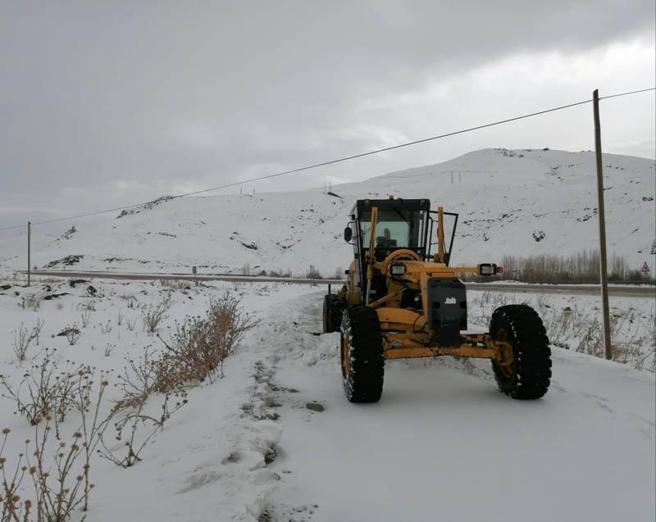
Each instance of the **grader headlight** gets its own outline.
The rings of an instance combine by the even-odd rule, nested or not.
[[[491,276],[496,274],[497,272],[497,266],[494,264],[488,263],[484,263],[486,264],[480,264],[479,267],[479,274],[482,276]]]
[[[403,263],[392,263],[389,268],[389,273],[393,276],[401,276],[405,274],[406,272],[406,265]]]

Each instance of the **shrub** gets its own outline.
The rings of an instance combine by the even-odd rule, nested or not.
[[[220,298],[210,298],[208,310],[205,317],[189,317],[181,323],[176,325],[176,330],[169,342],[162,341],[167,349],[159,363],[156,390],[162,392],[170,391],[183,382],[201,382],[208,378],[212,380],[218,375],[223,376],[223,360],[231,354],[242,337],[254,324],[248,316],[241,311],[238,298],[226,293]]]
[[[80,309],[88,311],[96,311],[95,301],[91,300],[90,301],[83,303],[79,306],[78,305],[78,309]]]
[[[174,291],[181,291],[190,289],[190,283],[185,280],[166,279],[162,279],[158,281],[162,287],[169,290]]]
[[[34,331],[31,332],[21,324],[18,331],[14,332],[13,350],[16,357],[19,362],[25,361],[27,354],[31,341],[35,338]]]
[[[111,354],[116,347],[116,346],[110,343],[106,343],[104,350],[104,355],[105,357],[109,357],[112,355]]]
[[[291,270],[284,271],[282,269],[278,270],[270,270],[269,272],[269,276],[271,277],[286,278],[291,278],[292,274]]]
[[[129,331],[134,331],[136,324],[136,319],[126,319],[126,327],[128,330]]]
[[[89,368],[81,365],[66,371],[59,371],[55,361],[54,352],[46,350],[46,356],[23,375],[23,379],[17,387],[13,387],[4,375],[0,375],[0,384],[4,390],[1,395],[14,401],[16,405],[16,412],[27,418],[31,425],[39,424],[44,418],[48,417],[53,419],[56,432],[59,433],[59,425],[64,419],[66,414],[73,406],[73,394],[79,380],[90,372]]]
[[[166,317],[166,313],[170,307],[170,297],[166,297],[163,301],[156,305],[149,305],[142,313],[142,317],[144,329],[147,333],[152,334],[156,332],[162,320]]]
[[[101,323],[100,325],[100,329],[101,333],[106,334],[110,333],[112,330],[111,320],[108,320],[107,323]]]
[[[22,296],[21,301],[19,306],[23,309],[32,310],[30,311],[35,311],[39,310],[41,303],[43,299],[43,295],[39,294],[29,294],[31,295]]]
[[[126,300],[128,309],[133,309],[136,307],[137,299],[134,295],[128,294],[123,294],[119,296],[119,297],[125,300]]]
[[[124,468],[129,468],[141,460],[141,454],[152,437],[163,428],[166,421],[187,403],[186,394],[183,383],[179,383],[174,389],[166,389],[158,396],[161,400],[157,415],[147,414],[146,403],[159,389],[158,376],[161,360],[153,356],[150,350],[146,349],[140,359],[128,359],[123,372],[118,378],[123,397],[115,403],[112,410],[115,418],[114,425],[117,440],[125,442],[118,448],[110,449],[102,440],[103,450],[100,454],[112,463]]]
[[[0,446],[0,470],[3,481],[0,497],[2,504],[2,521],[67,522],[78,508],[87,511],[90,492],[94,486],[90,481],[90,461],[111,416],[101,416],[101,406],[108,383],[102,376],[96,383],[90,374],[86,374],[77,381],[73,390],[72,403],[80,416],[81,428],[71,435],[68,442],[64,442],[58,433],[54,438],[51,427],[52,417],[44,416],[44,424],[35,424],[34,429],[34,440],[25,440],[25,450],[18,455],[13,473],[7,474],[7,459],[3,453],[10,430],[6,427],[2,433],[4,437]],[[28,476],[31,480],[33,500],[28,498],[23,499],[19,493],[23,488],[23,482]]]
[[[526,282],[562,282],[599,283],[600,260],[598,251],[583,251],[569,256],[536,256],[522,257],[506,256],[501,260],[504,267],[504,278],[515,279]],[[608,261],[608,276],[610,281],[618,282],[631,280],[635,277],[624,258],[613,254]]]
[[[599,283],[600,265],[599,253],[595,251],[582,251],[569,256],[547,255],[520,257],[508,255],[502,257],[501,264],[504,269],[503,274],[491,277],[480,277],[476,275],[464,275],[463,280],[488,281],[501,279],[508,280],[514,280],[531,283]],[[649,277],[648,269],[644,272],[638,270],[630,269],[627,262],[623,257],[614,254],[608,258],[608,277],[610,282],[637,282],[654,283],[654,279]]]
[[[76,344],[82,334],[76,324],[74,324],[66,327],[56,335],[66,337],[68,344],[72,346]]]
[[[82,312],[81,315],[81,322],[82,328],[87,328],[88,325],[90,321],[90,314],[87,310],[87,312]]]
[[[123,398],[116,401],[112,410],[116,439],[124,443],[110,449],[101,438],[103,449],[100,455],[119,466],[125,468],[133,466],[141,460],[143,451],[154,435],[163,428],[166,421],[187,403],[186,385],[223,375],[223,360],[232,353],[245,332],[255,324],[241,311],[238,299],[227,293],[220,298],[211,298],[205,316],[188,317],[182,323],[176,324],[175,332],[168,342],[160,338],[166,350],[157,357],[147,348],[139,359],[127,359],[127,363],[118,379]],[[155,414],[148,413],[147,404],[156,395],[160,402]]]
[[[39,346],[41,330],[42,330],[44,324],[44,320],[37,318],[37,320],[35,326],[33,327],[31,337],[36,341],[36,345]]]

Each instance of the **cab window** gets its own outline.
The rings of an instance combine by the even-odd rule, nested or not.
[[[412,211],[400,209],[389,209],[378,212],[378,221],[376,229],[376,250],[391,250],[401,248],[408,248],[414,250],[423,249],[425,217],[425,211]],[[370,241],[371,227],[371,211],[364,211],[361,217],[361,222],[363,241],[363,247],[367,249]]]

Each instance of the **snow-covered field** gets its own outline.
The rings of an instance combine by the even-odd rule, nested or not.
[[[424,520],[549,521],[653,521],[655,514],[655,374],[579,353],[576,336],[555,332],[565,307],[571,307],[576,323],[592,304],[588,297],[520,296],[546,315],[550,337],[555,338],[552,388],[543,400],[530,402],[512,401],[497,391],[488,362],[447,359],[388,362],[384,393],[379,404],[354,405],[347,402],[342,391],[337,348],[338,334],[319,335],[322,290],[305,286],[219,283],[202,285],[93,281],[72,286],[67,282],[52,281],[27,289],[15,285],[0,291],[0,334],[6,343],[0,359],[0,371],[14,386],[30,367],[43,361],[46,348],[55,350],[60,369],[83,362],[105,371],[110,383],[116,383],[128,359],[142,357],[145,349],[164,350],[161,340],[144,332],[142,314],[170,296],[169,308],[158,332],[166,341],[176,320],[205,311],[209,297],[232,291],[257,322],[225,364],[224,377],[189,388],[188,402],[154,435],[133,467],[123,469],[102,458],[94,458],[90,471],[94,484],[87,521],[221,521],[242,520],[321,521]],[[9,467],[35,430],[15,410],[14,401],[0,397],[0,426],[12,427],[4,453]],[[470,320],[484,327],[492,307],[514,298],[470,291]],[[613,300],[618,310],[633,310],[630,320],[645,333],[654,307],[648,299]],[[18,363],[11,347],[20,327],[30,330],[42,320],[38,344],[32,339],[25,362]],[[82,333],[73,345],[57,332],[74,324]],[[69,435],[77,429],[78,419],[71,414],[60,429]],[[106,401],[117,398],[120,390],[110,384]],[[68,294],[49,299],[28,299],[32,295]],[[116,453],[123,451],[122,443],[107,444]]]
[[[248,193],[164,200],[152,205],[109,216],[77,220],[47,227],[33,227],[32,265],[45,267],[153,272],[190,272],[193,265],[201,272],[290,271],[303,276],[312,264],[326,277],[347,266],[352,250],[342,239],[342,232],[356,198],[385,198],[389,195],[410,198],[429,198],[435,208],[438,204],[461,215],[452,259],[457,263],[500,262],[504,255],[570,255],[597,248],[596,181],[593,153],[540,150],[482,149],[440,164],[388,174],[363,182],[334,186],[333,195],[317,190],[251,194],[251,187],[244,187]],[[604,154],[608,245],[609,255],[623,256],[631,269],[639,269],[646,263],[654,275],[656,247],[655,212],[655,161],[636,157]],[[20,236],[0,232],[0,269],[24,269],[26,242],[24,230]]]

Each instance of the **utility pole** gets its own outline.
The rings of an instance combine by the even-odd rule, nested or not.
[[[609,309],[606,242],[605,217],[602,154],[598,89],[593,91],[593,97],[594,120],[595,130],[595,143],[598,199],[598,215],[600,247],[600,271],[601,291],[603,314],[603,322],[605,349],[605,355],[608,360],[612,359],[612,350],[610,328]]]
[[[27,286],[30,287],[31,283],[31,223],[32,222],[28,221],[27,226],[27,244],[28,242],[27,249]]]

